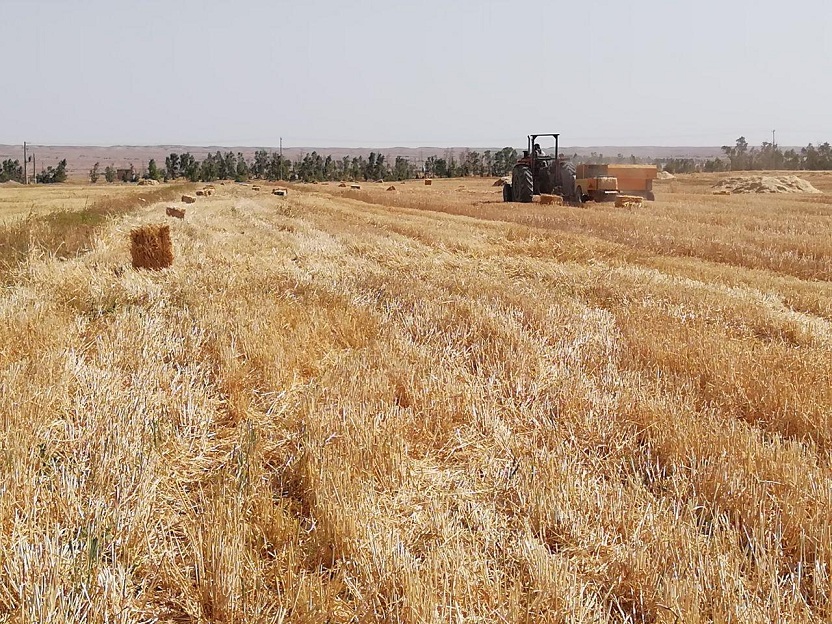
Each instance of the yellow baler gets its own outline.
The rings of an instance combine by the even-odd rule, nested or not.
[[[606,201],[614,201],[619,192],[618,184],[616,178],[607,173],[607,165],[587,164],[579,164],[576,169],[576,183],[583,200],[593,200],[597,202]]]
[[[616,177],[618,181],[618,188],[621,194],[628,195],[637,195],[651,201],[655,199],[653,191],[653,180],[657,179],[658,173],[656,165],[633,165],[611,164],[607,166],[608,175]]]
[[[655,165],[624,165],[602,164],[582,164],[577,167],[576,175],[577,183],[585,200],[606,201],[614,201],[619,194],[630,195],[637,195],[649,200],[654,200],[652,185],[653,180],[657,178],[657,169]]]

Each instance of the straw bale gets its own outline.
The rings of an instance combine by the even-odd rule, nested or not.
[[[203,190],[197,190],[195,193],[197,197],[204,197],[205,195],[205,191]]]
[[[396,187],[393,185],[392,185],[385,190],[389,191],[396,191]]]
[[[351,190],[360,190],[361,188],[361,186],[357,184],[353,184],[349,186]]]
[[[188,195],[184,195],[180,198],[182,202],[188,204],[192,204],[196,202],[196,198],[194,196]]]
[[[557,195],[545,194],[540,194],[540,203],[546,205],[563,205],[563,198]]]
[[[173,250],[170,235],[170,226],[163,224],[150,224],[131,230],[131,250],[132,266],[137,269],[143,269],[157,270],[171,266],[173,259]]]
[[[169,216],[180,219],[184,219],[185,215],[185,209],[178,209],[174,207],[168,206],[166,209],[166,215]]]
[[[426,186],[428,186],[432,185],[432,180],[430,179],[425,179],[424,183],[425,183]]]
[[[644,199],[639,196],[619,195],[615,201],[615,206],[621,208],[634,208],[643,206]]]

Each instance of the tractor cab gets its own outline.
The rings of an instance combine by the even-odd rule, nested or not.
[[[579,201],[583,198],[576,193],[575,169],[571,162],[561,159],[559,152],[559,133],[527,135],[528,145],[522,156],[515,165],[512,172],[512,183],[503,187],[504,201],[530,203],[535,195],[546,194],[559,195],[568,201]],[[541,138],[552,138],[554,143],[553,153],[546,152],[537,140]]]

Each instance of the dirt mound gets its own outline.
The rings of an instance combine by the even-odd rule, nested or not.
[[[657,179],[662,180],[670,180],[675,179],[676,175],[675,177],[672,173],[665,171],[658,171],[657,175]]]
[[[779,176],[758,176],[730,177],[722,180],[713,187],[715,194],[771,193],[822,193],[810,183],[793,175]]]

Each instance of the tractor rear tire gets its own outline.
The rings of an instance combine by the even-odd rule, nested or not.
[[[512,175],[512,195],[514,202],[531,203],[533,199],[534,191],[534,182],[532,169],[524,165],[518,165],[514,167]]]
[[[583,203],[583,192],[577,184],[576,165],[570,161],[562,161],[559,163],[560,169],[561,184],[565,199],[573,202],[579,205]]]
[[[503,196],[503,202],[513,202],[512,185],[507,183],[502,186]]]

